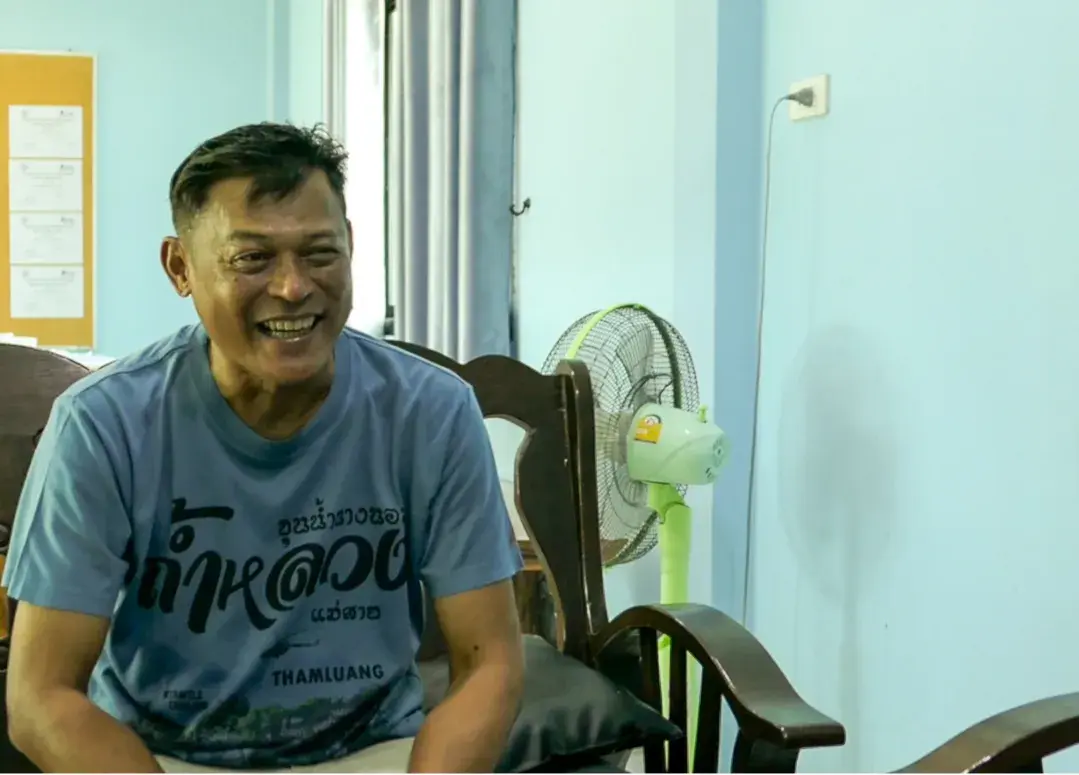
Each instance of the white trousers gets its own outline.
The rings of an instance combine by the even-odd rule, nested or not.
[[[376,744],[349,756],[315,765],[302,766],[277,770],[277,772],[322,773],[406,773],[413,742],[413,738],[405,738]],[[167,757],[158,757],[158,762],[165,773],[215,773],[236,771],[195,765]]]

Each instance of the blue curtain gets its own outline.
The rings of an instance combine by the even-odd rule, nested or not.
[[[511,333],[512,217],[509,210],[512,198],[515,82],[514,64],[516,3],[473,0],[400,0],[390,18],[388,169],[388,284],[394,315],[393,338],[423,344],[463,362],[487,353],[509,354]]]

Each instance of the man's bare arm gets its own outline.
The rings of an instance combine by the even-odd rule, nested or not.
[[[452,679],[448,695],[429,715],[414,744],[409,765],[409,772],[491,772],[501,758],[509,732],[518,714],[523,682],[523,658],[521,636],[512,583],[508,580],[476,590],[435,600],[436,615],[449,650]]]
[[[103,618],[37,607],[22,601],[18,606],[13,628],[7,682],[8,731],[12,743],[44,772],[162,772],[150,751],[133,731],[91,703],[86,694],[89,678],[102,649],[110,624]]]

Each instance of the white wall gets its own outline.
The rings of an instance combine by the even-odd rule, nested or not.
[[[642,302],[669,319],[681,330],[695,356],[703,403],[712,404],[714,395],[716,138],[716,3],[710,0],[518,0],[518,139],[517,200],[532,199],[531,211],[517,219],[520,357],[538,368],[562,331],[578,316],[617,302]],[[696,517],[690,596],[703,603],[712,601],[712,491],[698,488],[689,495]],[[633,603],[658,601],[658,555],[654,552],[636,564],[617,568],[607,575],[608,603],[614,613]]]

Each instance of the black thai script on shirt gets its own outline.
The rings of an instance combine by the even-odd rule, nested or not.
[[[270,628],[278,618],[326,587],[341,593],[352,592],[371,581],[379,590],[393,591],[405,584],[411,573],[405,532],[400,522],[401,509],[379,509],[382,514],[393,511],[399,518],[392,526],[384,518],[378,530],[365,529],[367,534],[343,533],[327,545],[315,542],[293,545],[271,561],[256,554],[241,560],[225,556],[211,548],[193,556],[188,553],[195,541],[196,529],[205,520],[232,520],[235,510],[226,506],[189,507],[184,497],[173,500],[171,516],[172,532],[168,544],[169,556],[150,556],[140,564],[129,554],[128,586],[134,585],[137,606],[170,615],[186,605],[186,624],[191,633],[204,634],[212,617],[240,599],[252,626],[261,631]],[[378,619],[382,613],[378,606],[364,606],[363,619]],[[315,609],[326,620],[330,620],[326,609]],[[354,607],[348,620],[361,618]],[[345,620],[343,608],[333,621]]]
[[[352,508],[326,509],[322,499],[316,499],[315,508],[310,514],[278,520],[278,534],[284,546],[289,546],[294,538],[308,533],[339,529],[368,524],[376,526],[395,525],[401,521],[403,514],[402,509],[373,506]]]

